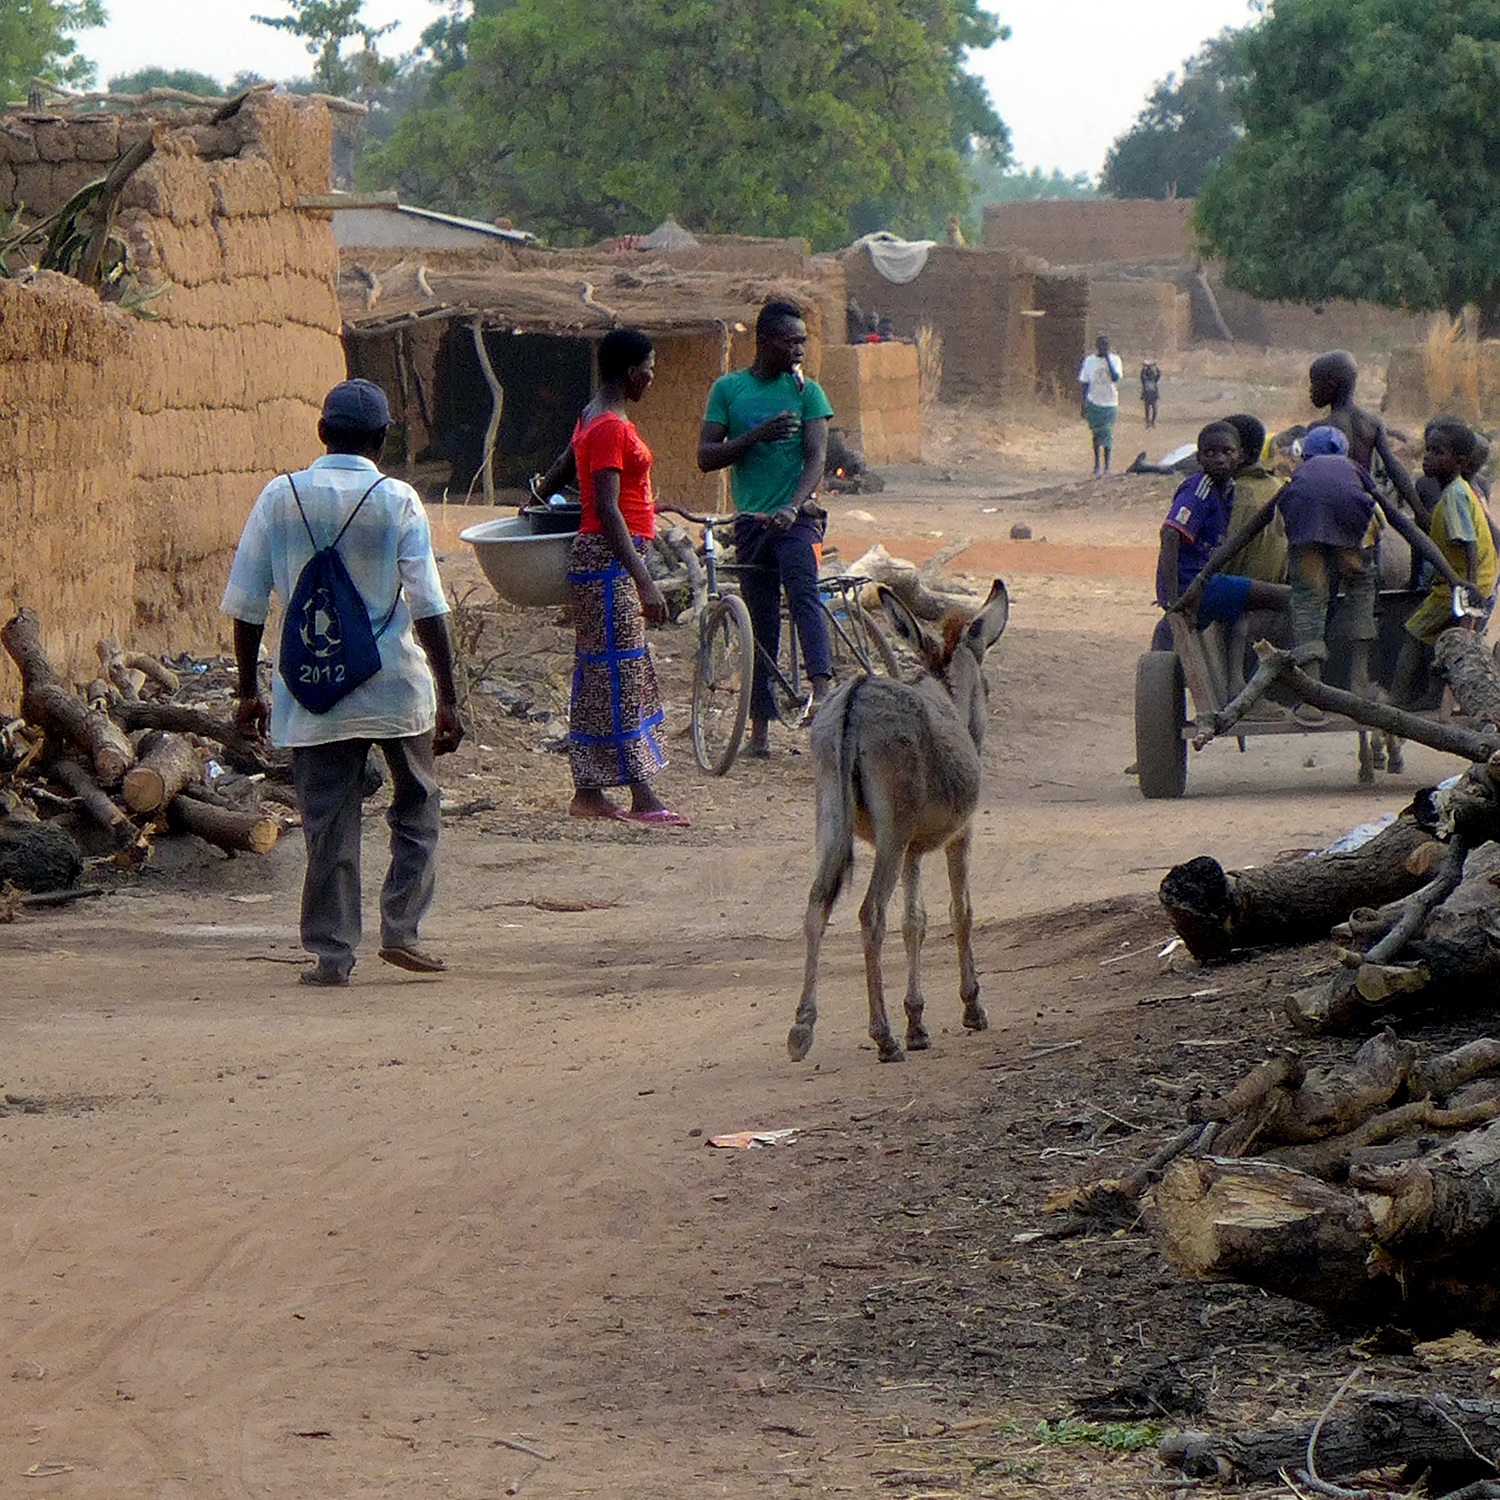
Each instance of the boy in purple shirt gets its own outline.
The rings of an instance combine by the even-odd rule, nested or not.
[[[1242,463],[1239,433],[1230,423],[1215,422],[1200,430],[1197,455],[1199,470],[1179,485],[1162,528],[1157,574],[1157,603],[1165,612],[1179,607],[1200,625],[1237,620],[1248,609],[1281,609],[1289,596],[1287,587],[1239,576],[1214,573],[1186,599],[1191,586],[1226,536],[1234,497],[1233,473]],[[1170,630],[1165,614],[1153,637],[1152,650],[1172,650]]]

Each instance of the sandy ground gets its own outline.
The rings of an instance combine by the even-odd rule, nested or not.
[[[440,980],[405,977],[365,953],[349,990],[323,992],[296,985],[299,840],[232,862],[181,842],[112,896],[1,928],[0,1197],[8,1233],[0,1274],[7,1344],[0,1394],[0,1493],[153,1500],[211,1496],[738,1496],[805,1488],[834,1493],[1146,1493],[1147,1463],[1030,1444],[1031,1423],[1068,1413],[1090,1364],[1043,1311],[1017,1336],[1014,1309],[1069,1302],[1072,1267],[1013,1245],[1069,1162],[1048,1159],[1044,1126],[1080,1088],[1141,1061],[1141,997],[1161,985],[1152,960],[1101,967],[1166,935],[1150,897],[1167,865],[1205,851],[1234,866],[1325,843],[1452,769],[1417,749],[1405,775],[1359,789],[1346,735],[1215,745],[1194,758],[1182,802],[1145,803],[1129,776],[1133,665],[1154,623],[1150,578],[1168,480],[1087,480],[1087,432],[1063,416],[1013,420],[940,409],[928,465],[892,473],[885,493],[833,502],[835,537],[846,558],[874,539],[914,559],[963,534],[975,542],[954,568],[1008,580],[1012,623],[996,654],[974,877],[979,963],[992,1030],[961,1033],[940,865],[929,874],[928,996],[934,1051],[881,1068],[866,1037],[855,900],[839,907],[825,952],[820,1030],[809,1062],[790,1065],[783,1046],[800,979],[813,787],[796,735],[779,730],[777,757],[713,781],[698,774],[684,737],[688,632],[655,637],[673,703],[664,796],[694,820],[684,833],[566,821],[566,762],[538,751],[536,727],[483,708],[468,745],[441,768],[452,802],[493,805],[445,823],[439,898],[423,936],[452,966]],[[1204,359],[1164,389],[1164,421],[1150,442],[1127,404],[1116,462],[1189,439],[1209,416],[1249,405],[1274,422],[1303,415],[1294,359],[1240,369]],[[539,615],[492,609],[489,640],[554,672],[567,636]],[[943,1430],[985,1439],[999,1456],[956,1469],[902,1462],[902,1446]],[[753,1127],[798,1129],[795,1142],[750,1153],[705,1149],[705,1135]],[[1161,1045],[1224,1022],[1199,1012],[1177,985]],[[1234,1300],[1221,1288],[1179,1288],[1171,1318],[1208,1316]],[[1080,1039],[1084,1050],[1026,1065],[1026,1045]],[[478,575],[456,545],[443,568],[460,591]],[[371,811],[366,876],[379,879],[383,826]],[[1152,1285],[1174,1280],[1136,1239],[1131,1250]],[[956,1332],[1009,1307],[1006,1335]],[[1232,1410],[1247,1394],[1221,1382],[1212,1410]]]

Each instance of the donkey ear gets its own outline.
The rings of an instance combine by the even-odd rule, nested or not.
[[[990,648],[1004,631],[1008,622],[1008,595],[1002,579],[995,579],[990,593],[979,613],[969,625],[966,632],[967,637],[982,653]]]
[[[925,658],[930,644],[922,627],[904,603],[885,585],[877,584],[877,593],[897,634],[918,654]]]

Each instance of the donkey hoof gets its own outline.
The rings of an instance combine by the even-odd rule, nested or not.
[[[884,1038],[877,1038],[879,1061],[883,1063],[900,1062],[905,1061],[905,1053],[903,1047],[892,1037],[888,1036]]]
[[[1394,749],[1388,753],[1387,762],[1387,769],[1389,774],[1395,775],[1404,773],[1404,756],[1402,752]]]
[[[1373,785],[1376,779],[1374,766],[1361,764],[1358,771],[1358,784],[1363,785]]]
[[[801,1023],[794,1025],[788,1033],[787,1046],[790,1059],[795,1062],[803,1061],[810,1050],[813,1040],[813,1026]]]
[[[931,1046],[929,1034],[924,1026],[909,1026],[906,1035],[905,1043],[907,1050],[912,1051],[928,1050]]]
[[[972,1007],[966,1009],[963,1018],[963,1025],[967,1030],[975,1032],[987,1030],[989,1025],[987,1015],[984,1009],[976,1004]]]

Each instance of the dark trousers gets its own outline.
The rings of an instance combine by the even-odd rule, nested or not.
[[[307,858],[301,913],[301,941],[323,969],[349,974],[362,931],[360,860],[362,797],[366,760],[372,741],[352,739],[293,749],[293,775],[302,815]],[[378,741],[392,778],[392,799],[388,814],[391,861],[380,893],[381,947],[416,947],[419,922],[433,902],[441,793],[434,771],[432,734]]]
[[[819,517],[802,514],[788,530],[776,533],[760,518],[749,514],[735,517],[736,560],[746,569],[740,576],[742,597],[749,613],[756,644],[774,661],[779,653],[781,592],[784,588],[802,650],[807,677],[831,676],[831,659],[826,623],[820,605],[817,587],[818,565],[813,548],[823,537],[824,523]],[[753,720],[768,720],[776,716],[768,671],[757,652],[752,688],[750,715]]]

